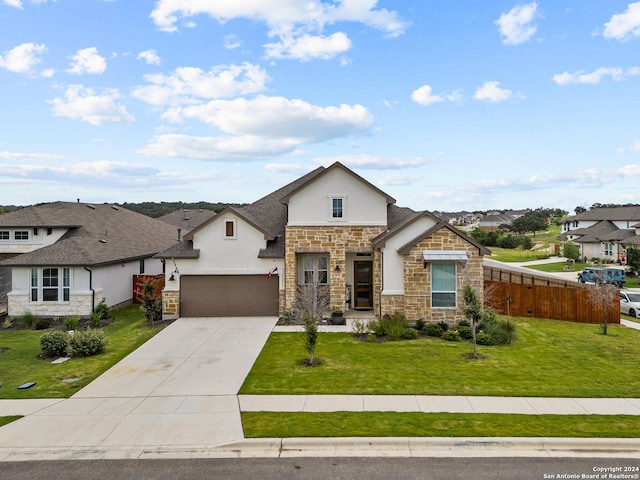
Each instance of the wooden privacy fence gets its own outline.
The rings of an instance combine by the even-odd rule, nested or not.
[[[498,313],[520,317],[544,318],[583,323],[597,324],[604,323],[604,306],[594,301],[595,285],[585,284],[529,274],[499,269],[485,266],[484,283],[486,298],[485,303],[495,309]],[[620,303],[617,294],[609,303],[606,314],[608,324],[620,324]]]
[[[133,285],[132,302],[135,304],[142,304],[142,300],[138,293],[141,286],[143,282],[148,281],[152,281],[155,283],[155,287],[154,291],[158,298],[161,298],[164,287],[165,282],[165,278],[164,274],[154,275],[143,275],[133,275]]]

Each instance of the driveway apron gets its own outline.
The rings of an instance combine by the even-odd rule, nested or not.
[[[0,448],[59,447],[90,447],[99,448],[215,446],[241,440],[243,436],[237,393],[277,321],[276,317],[244,317],[240,318],[183,318],[176,321],[72,397],[44,408],[0,429]]]

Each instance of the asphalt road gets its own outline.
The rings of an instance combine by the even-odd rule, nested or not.
[[[279,459],[207,459],[185,460],[125,460],[29,462],[4,462],[0,464],[0,480],[55,480],[59,479],[78,480],[128,480],[165,479],[178,480],[217,479],[260,480],[290,479],[295,480],[400,480],[404,479],[441,480],[471,479],[478,480],[531,480],[568,478],[629,479],[639,479],[640,459],[601,458],[420,458],[377,458],[301,458]]]

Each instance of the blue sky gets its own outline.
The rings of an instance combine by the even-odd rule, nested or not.
[[[318,166],[340,161],[397,199],[398,206],[441,211],[558,207],[570,210],[595,203],[640,203],[640,2],[609,0],[485,1],[265,0],[0,0],[0,204],[25,205],[59,200],[95,202],[190,201],[251,202]]]

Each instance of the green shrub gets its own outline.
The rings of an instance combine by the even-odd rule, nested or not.
[[[107,340],[102,330],[94,329],[93,330],[77,331],[70,337],[68,351],[69,356],[74,357],[85,357],[95,355],[103,352],[107,344]]]
[[[61,357],[66,355],[67,348],[69,339],[69,335],[65,332],[59,331],[51,331],[43,334],[40,338],[40,345],[44,356],[48,358]]]
[[[64,325],[67,330],[75,330],[80,320],[80,316],[72,316],[64,319]]]
[[[421,318],[416,321],[416,330],[421,331],[423,331],[424,330],[426,326],[426,322],[424,318]]]
[[[366,322],[364,321],[359,319],[355,319],[352,324],[352,335],[360,337],[360,336],[365,335],[368,331],[368,326]]]
[[[454,329],[450,329],[443,333],[442,338],[445,340],[449,341],[456,342],[461,340],[461,337],[458,331]]]
[[[399,340],[403,338],[403,334],[406,329],[400,324],[392,323],[386,326],[386,333],[387,339],[391,341],[395,341]]]
[[[369,331],[373,334],[378,337],[380,336],[384,336],[386,333],[385,325],[380,322],[382,321],[377,320],[373,320],[369,322],[368,327]]]
[[[476,335],[476,342],[478,345],[482,345],[489,346],[494,344],[493,338],[487,333],[483,331],[479,331]]]
[[[94,328],[97,328],[101,326],[101,323],[102,317],[94,311],[91,315],[90,318],[91,323]]]
[[[412,328],[408,328],[403,331],[402,336],[401,338],[405,340],[410,340],[417,339],[418,337],[418,332],[416,329]]]
[[[377,338],[375,334],[369,333],[366,338],[367,342],[371,342],[369,343],[375,342]]]
[[[505,319],[500,319],[491,327],[487,333],[491,336],[495,345],[506,345],[514,343],[517,337],[516,326],[514,322],[509,318]]]
[[[447,331],[449,329],[449,325],[447,322],[443,321],[439,322],[438,323],[438,324],[443,332]]]
[[[48,318],[38,317],[35,322],[34,327],[37,330],[43,330],[48,329],[51,325],[51,320]]]
[[[3,329],[8,329],[12,327],[13,325],[13,318],[10,316],[8,316],[4,319],[3,324]]]
[[[24,328],[31,329],[35,326],[37,319],[37,317],[33,314],[28,311],[23,314],[23,315],[20,320]]]
[[[440,324],[436,323],[428,323],[424,329],[424,330],[427,335],[431,337],[441,337],[443,334],[443,329],[442,329]]]
[[[94,315],[100,320],[105,319],[103,318],[108,318],[110,314],[109,307],[104,303],[99,303],[95,308],[93,312],[93,316]]]
[[[473,337],[473,332],[472,327],[468,326],[458,326],[457,329],[458,333],[459,333],[461,338],[466,340],[474,338]]]
[[[471,323],[467,320],[462,320],[458,322],[458,326],[466,327],[470,327],[471,325]]]

